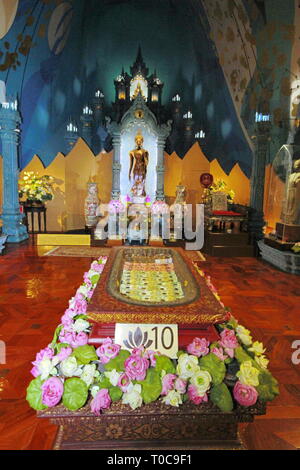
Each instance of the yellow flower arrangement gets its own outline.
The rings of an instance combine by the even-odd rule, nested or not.
[[[48,200],[52,200],[53,196],[53,192],[52,187],[54,179],[50,175],[39,176],[38,173],[32,172],[24,172],[24,176],[19,181],[19,197],[26,200],[31,201],[36,201],[43,202]]]
[[[225,181],[221,179],[217,179],[212,185],[209,189],[211,193],[218,192],[223,192],[227,194],[227,198],[229,203],[234,203],[235,193],[232,189],[230,189]]]

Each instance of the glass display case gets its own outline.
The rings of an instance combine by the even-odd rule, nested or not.
[[[269,169],[268,180],[266,187],[264,212],[266,223],[266,240],[272,240],[277,242],[278,249],[280,245],[284,246],[288,249],[300,240],[300,145],[283,145],[277,153]]]

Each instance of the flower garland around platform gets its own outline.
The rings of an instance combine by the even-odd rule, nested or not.
[[[28,385],[26,398],[30,406],[36,410],[42,410],[62,403],[68,409],[74,411],[80,409],[90,400],[90,406],[93,413],[98,416],[101,411],[110,407],[113,402],[120,401],[134,409],[157,400],[169,405],[177,407],[188,400],[196,405],[212,401],[221,411],[230,412],[237,404],[249,408],[259,400],[265,402],[273,400],[279,393],[277,381],[267,369],[269,360],[264,356],[265,349],[263,344],[257,341],[253,342],[250,332],[233,317],[226,323],[217,326],[219,333],[219,341],[211,343],[204,338],[195,338],[185,351],[179,351],[177,360],[172,360],[158,352],[135,348],[131,352],[122,349],[108,337],[98,349],[88,344],[88,336],[91,326],[86,315],[87,307],[99,279],[107,258],[102,257],[93,262],[89,271],[84,274],[84,282],[70,301],[67,309],[61,319],[61,323],[56,329],[52,343],[37,354],[31,372],[35,378]],[[200,275],[204,277],[209,288],[224,307],[209,277],[195,264]]]

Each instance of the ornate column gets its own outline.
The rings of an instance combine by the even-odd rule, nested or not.
[[[19,168],[18,155],[18,150],[20,135],[20,131],[19,126],[21,122],[21,118],[17,108],[17,101],[13,103],[3,103],[0,109],[0,136],[2,143],[3,165],[3,198],[2,213],[1,217],[3,222],[2,233],[8,236],[7,241],[11,243],[18,243],[29,238],[26,227],[22,223],[22,216],[20,212],[20,208],[18,190]]]
[[[157,152],[157,164],[156,168],[157,176],[156,200],[165,201],[164,186],[164,174],[165,170],[164,161],[164,156],[165,142],[171,131],[171,127],[172,121],[168,121],[168,123],[163,125],[158,129]]]
[[[250,208],[249,215],[249,230],[255,240],[261,239],[264,237],[263,230],[264,225],[265,225],[263,209],[264,197],[265,169],[269,147],[271,125],[269,121],[257,122],[256,130],[257,129],[255,140],[255,149],[253,157],[251,180]]]
[[[112,178],[112,189],[111,196],[112,200],[118,200],[120,197],[120,182],[121,162],[120,157],[121,159],[121,141],[120,126],[115,122],[111,123],[110,120],[107,120],[107,129],[110,134],[112,138],[114,151],[113,152]]]

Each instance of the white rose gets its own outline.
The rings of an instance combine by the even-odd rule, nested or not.
[[[190,383],[195,386],[196,386],[199,396],[204,396],[208,389],[209,389],[212,378],[209,372],[200,370],[195,375],[194,374],[190,380]]]
[[[75,357],[70,356],[70,357],[61,362],[60,367],[61,373],[65,376],[67,377],[80,376],[82,372],[82,369],[78,366],[77,361]]]
[[[46,358],[41,361],[40,361],[38,365],[38,369],[41,375],[41,379],[44,380],[48,378],[50,374],[52,375],[56,375],[57,371],[55,367],[56,364],[50,359],[48,358]]]
[[[194,356],[186,354],[181,354],[178,360],[178,363],[176,371],[180,378],[185,379],[185,380],[191,377],[200,370],[200,369],[197,356]]]
[[[84,366],[82,373],[80,377],[87,385],[88,387],[93,383],[96,370],[96,365],[94,364],[89,364]]]
[[[88,332],[90,325],[88,321],[81,319],[77,319],[73,325],[73,329],[76,333],[83,332]]]
[[[89,290],[87,286],[83,285],[79,287],[77,291],[77,293],[79,293],[83,295],[84,297],[88,297],[88,294]]]
[[[100,273],[92,269],[91,268],[88,272],[88,277],[90,280],[93,276],[97,275],[98,277],[100,274]]]
[[[265,369],[267,369],[269,362],[269,360],[263,355],[259,356],[255,356],[255,360],[259,366]]]
[[[175,390],[171,390],[162,400],[166,405],[170,405],[172,406],[179,407],[180,404],[182,404],[182,398],[180,393]]]
[[[108,371],[104,372],[104,374],[110,381],[113,386],[117,386],[119,378],[121,375],[121,373],[118,373],[115,369],[112,371]]]
[[[263,355],[266,349],[264,349],[262,342],[256,341],[252,344],[252,347],[248,350],[253,352],[258,356]]]
[[[92,397],[95,398],[95,397],[100,389],[100,387],[96,385],[92,386],[90,390],[91,392]]]
[[[74,309],[75,305],[75,299],[73,296],[69,301],[69,307],[70,309]],[[75,311],[73,316],[76,316],[76,312]]]
[[[128,404],[133,410],[141,406],[143,402],[141,395],[141,385],[137,384],[135,385],[129,384],[132,386],[129,386],[127,392],[123,394],[122,401],[123,404]]]
[[[238,337],[241,341],[241,342],[247,346],[250,346],[252,343],[252,338],[250,334],[250,331],[248,330],[244,327],[240,325],[235,330]]]

